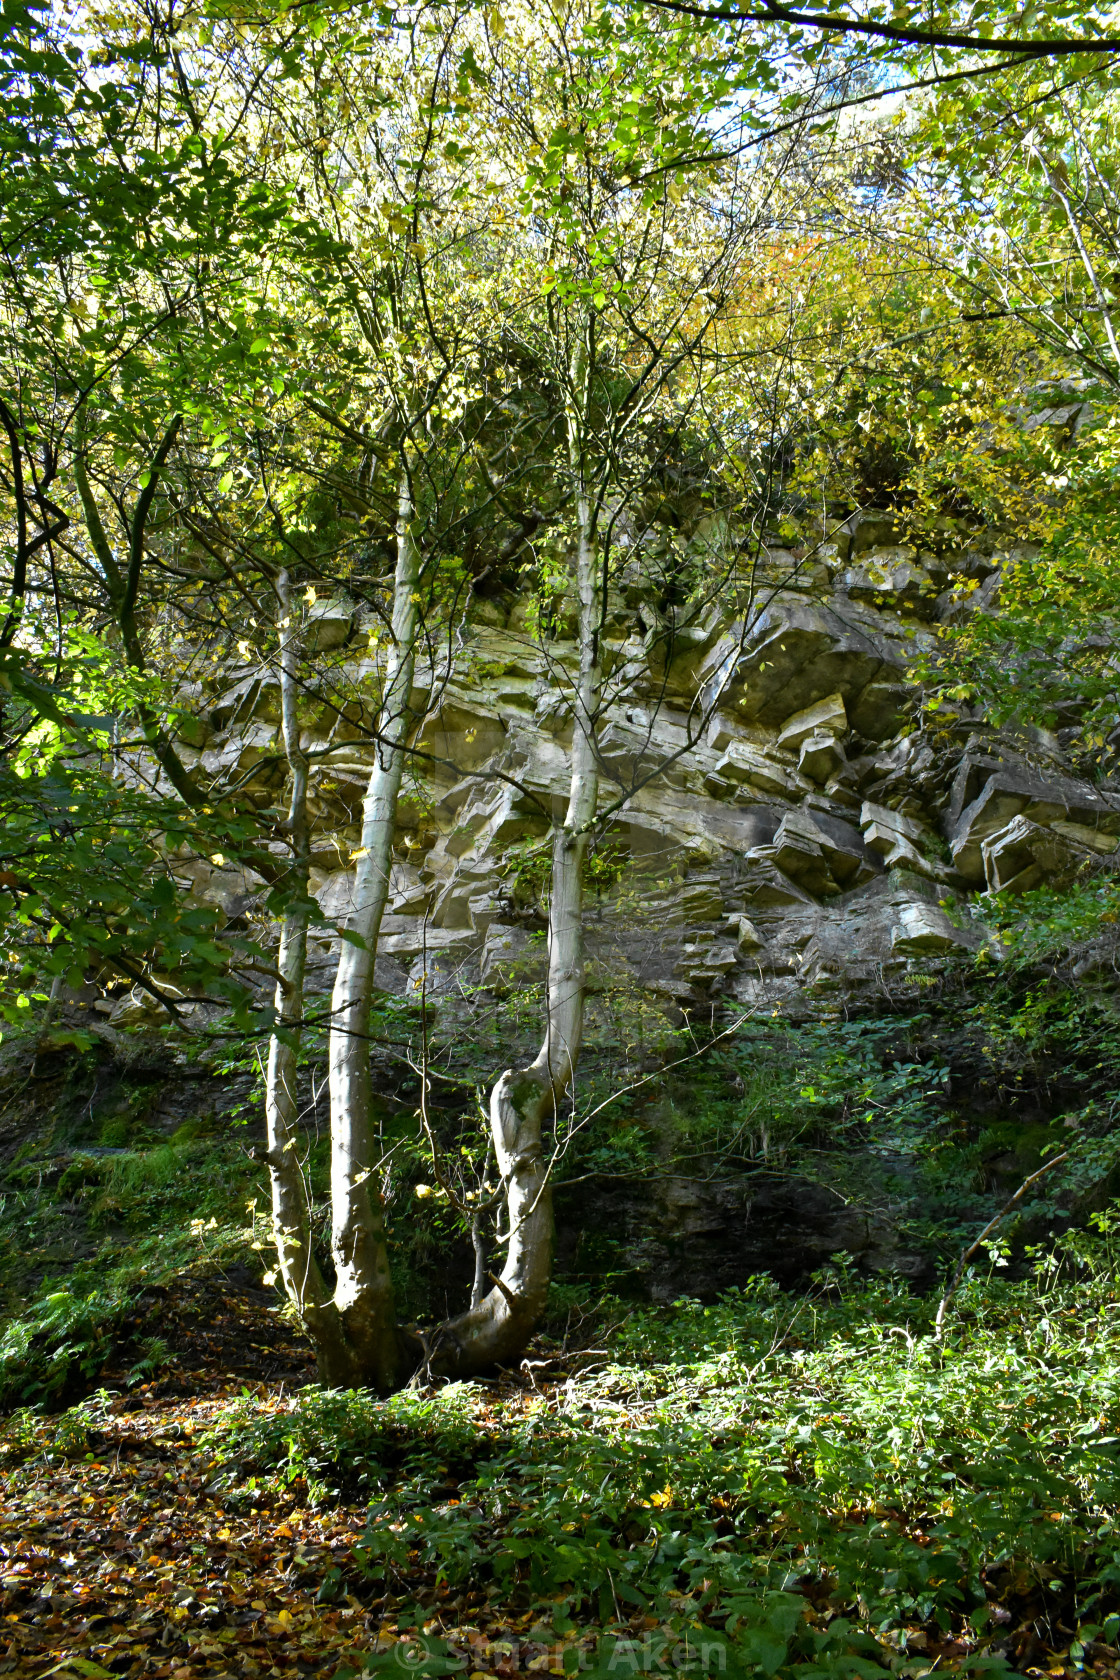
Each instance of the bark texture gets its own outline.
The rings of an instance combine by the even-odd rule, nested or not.
[[[589,484],[581,421],[587,410],[590,345],[584,338],[573,357],[569,455],[576,486],[577,545],[576,574],[579,601],[580,669],[575,695],[571,775],[565,821],[554,833],[550,884],[546,1021],[543,1042],[532,1064],[503,1072],[492,1090],[490,1108],[492,1143],[505,1191],[507,1226],[505,1263],[490,1292],[466,1312],[444,1324],[430,1339],[427,1367],[434,1374],[460,1378],[519,1356],[545,1308],[551,1278],[553,1227],[550,1163],[545,1160],[545,1128],[555,1123],[574,1076],[583,1035],[585,996],[583,917],[583,863],[597,805],[599,781],[596,729],[601,693],[600,642],[602,593],[596,538],[597,505]]]
[[[278,960],[279,976],[274,1005],[277,1024],[283,1030],[270,1038],[266,1086],[267,1159],[270,1172],[273,1234],[284,1288],[317,1343],[338,1339],[327,1308],[327,1293],[312,1248],[309,1196],[297,1150],[297,1079],[298,1047],[303,1013],[308,914],[299,903],[283,915]],[[308,761],[301,748],[297,698],[297,634],[291,606],[289,573],[282,571],[277,580],[278,616],[280,620],[280,677],[283,736],[291,780],[288,823],[293,884],[307,894],[310,847],[307,808]]]
[[[323,1371],[330,1383],[365,1383],[387,1393],[410,1372],[415,1358],[397,1327],[380,1192],[374,1182],[369,1051],[369,1020],[377,940],[389,891],[396,812],[404,767],[415,661],[421,557],[414,537],[411,483],[405,467],[400,478],[391,644],[386,665],[377,754],[366,791],[351,910],[346,921],[332,1001],[330,1047],[332,1253],[337,1277],[333,1301],[341,1332],[336,1366]]]

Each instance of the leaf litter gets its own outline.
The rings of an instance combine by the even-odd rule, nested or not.
[[[228,1342],[197,1279],[159,1299],[168,1359],[148,1381],[110,1367],[97,1394],[55,1417],[16,1412],[2,1436],[0,1673],[150,1680],[348,1676],[363,1669],[448,1674],[723,1672],[833,1680],[942,1673],[1118,1676],[1115,1438],[1107,1414],[1118,1374],[1110,1317],[1088,1315],[1050,1301],[1045,1360],[1033,1355],[1036,1326],[1009,1285],[993,1306],[964,1291],[965,1333],[946,1350],[921,1337],[921,1306],[902,1298],[818,1303],[811,1337],[775,1295],[633,1314],[605,1357],[578,1356],[543,1338],[521,1370],[487,1382],[405,1392],[387,1402],[310,1385],[310,1350],[275,1310],[239,1302]],[[286,1375],[245,1379],[249,1352]]]

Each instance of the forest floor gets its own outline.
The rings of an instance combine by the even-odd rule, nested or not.
[[[387,1653],[393,1673],[446,1666],[414,1657],[413,1634],[441,1634],[459,1653],[447,1667],[509,1679],[519,1672],[564,1671],[562,1653],[597,1641],[559,1641],[535,1611],[509,1618],[482,1590],[457,1594],[418,1579],[401,1607],[372,1591],[355,1564],[354,1548],[367,1522],[369,1496],[310,1506],[302,1477],[288,1490],[273,1487],[230,1511],[226,1489],[209,1481],[216,1462],[206,1442],[230,1405],[251,1397],[261,1413],[282,1409],[316,1376],[312,1348],[275,1308],[276,1294],[255,1284],[243,1264],[147,1290],[116,1330],[122,1346],[134,1348],[141,1332],[158,1335],[166,1351],[161,1376],[131,1387],[127,1357],[102,1369],[98,1397],[55,1418],[18,1413],[7,1428],[7,1468],[0,1476],[0,1674],[80,1676],[87,1680],[163,1680],[242,1675],[298,1680],[372,1666]],[[510,1373],[487,1386],[505,1413],[535,1404],[542,1390],[531,1377]],[[642,1636],[648,1619],[639,1615],[617,1627]]]
[[[333,1562],[346,1564],[363,1513],[340,1507],[325,1513],[299,1509],[296,1501],[262,1503],[252,1517],[227,1517],[221,1498],[207,1492],[195,1437],[235,1388],[217,1386],[212,1398],[145,1394],[137,1412],[107,1419],[94,1451],[58,1462],[28,1465],[9,1483],[1,1512],[6,1649],[0,1667],[33,1675],[64,1672],[90,1677],[188,1674],[305,1675],[337,1668],[341,1654],[368,1642],[365,1606],[323,1608],[314,1602],[323,1575]]]
[[[397,1619],[370,1609],[368,1585],[353,1577],[353,1547],[365,1523],[368,1498],[312,1509],[302,1488],[264,1493],[251,1510],[227,1511],[222,1489],[207,1486],[214,1458],[200,1442],[232,1400],[251,1395],[265,1407],[281,1405],[315,1374],[310,1346],[266,1304],[276,1297],[223,1274],[149,1292],[138,1304],[137,1318],[164,1340],[170,1357],[163,1376],[129,1389],[125,1370],[104,1369],[105,1404],[30,1424],[9,1440],[9,1458],[18,1458],[0,1484],[0,1587],[3,1593],[0,1672],[167,1680],[173,1675],[309,1676],[354,1666],[364,1654],[397,1645]],[[343,1584],[333,1605],[316,1601],[330,1570],[338,1569]],[[498,1652],[493,1667],[501,1674],[514,1673]],[[346,1584],[363,1590],[363,1600],[345,1593]],[[482,1642],[482,1628],[471,1628],[468,1636]]]
[[[340,1650],[354,1645],[355,1608],[316,1609],[315,1595],[335,1555],[345,1559],[363,1515],[340,1508],[327,1513],[263,1501],[252,1517],[229,1521],[218,1493],[206,1491],[206,1460],[196,1442],[224,1404],[247,1389],[277,1399],[314,1376],[311,1350],[263,1304],[263,1292],[217,1276],[151,1292],[137,1306],[137,1318],[164,1340],[170,1361],[163,1376],[129,1390],[126,1372],[107,1368],[100,1377],[111,1398],[90,1430],[79,1420],[68,1440],[46,1418],[23,1444],[28,1456],[7,1472],[0,1513],[6,1652],[0,1660],[4,1672],[169,1676],[174,1673],[308,1674],[337,1666]],[[265,1377],[279,1363],[291,1368],[289,1375]]]
[[[759,1530],[738,1533],[725,1515],[743,1495],[732,1486],[742,1461],[725,1418],[707,1411],[690,1435],[687,1413],[742,1400],[727,1354],[728,1313],[689,1304],[675,1339],[678,1359],[700,1335],[722,1346],[718,1361],[690,1365],[689,1385],[671,1390],[670,1436],[657,1419],[663,1376],[580,1378],[578,1358],[551,1380],[543,1364],[453,1393],[440,1424],[439,1397],[408,1396],[388,1429],[385,1409],[367,1397],[325,1397],[311,1386],[311,1353],[264,1292],[219,1272],[151,1292],[136,1310],[165,1343],[160,1371],[149,1379],[107,1367],[96,1395],[64,1413],[15,1412],[0,1435],[2,1452],[0,1673],[126,1680],[265,1675],[271,1680],[377,1671],[501,1676],[530,1672],[794,1674],[807,1680],[921,1679],[935,1673],[1118,1678],[1120,1667],[1098,1575],[1088,1620],[1045,1549],[1064,1513],[1027,1499],[1042,1528],[1019,1529],[1020,1557],[991,1537],[982,1567],[964,1555],[975,1512],[964,1529],[896,1501],[824,1498],[819,1439],[817,1506],[830,1506],[826,1536],[787,1546],[801,1482],[787,1451],[782,1474],[790,1508],[766,1515],[770,1566],[782,1551],[806,1561],[800,1580],[780,1569],[758,1588]],[[395,1506],[352,1474],[371,1452],[389,1464],[392,1434],[397,1494],[421,1464]],[[833,1544],[861,1546],[871,1534],[861,1589],[846,1585]],[[630,1450],[629,1491],[603,1527],[603,1485]],[[684,1494],[688,1454],[698,1446],[714,1471],[716,1492]],[[753,1597],[733,1573],[719,1611],[716,1578],[753,1546]],[[987,1602],[963,1615],[953,1569]],[[821,1409],[821,1375],[806,1371],[799,1399]],[[691,1552],[677,1543],[690,1522],[712,1525]],[[631,1525],[636,1505],[650,1513],[656,1546]],[[347,1431],[351,1444],[325,1472],[336,1488],[315,1479]],[[387,1563],[378,1569],[369,1534],[379,1520]],[[823,1415],[820,1424],[855,1423],[852,1406]],[[478,1441],[515,1450],[478,1463]],[[760,1416],[768,1415],[767,1383],[755,1376]],[[689,1631],[717,1642],[687,1655]],[[873,1603],[867,1561],[882,1590]],[[596,1577],[595,1556],[613,1565]]]

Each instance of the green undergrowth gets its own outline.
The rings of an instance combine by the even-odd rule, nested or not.
[[[369,1497],[369,1519],[357,1554],[367,1589],[422,1618],[444,1590],[482,1589],[510,1615],[538,1610],[561,1636],[573,1625],[616,1629],[637,1615],[675,1640],[699,1626],[726,1651],[718,1666],[771,1675],[921,1675],[938,1665],[921,1653],[949,1636],[964,1643],[954,1668],[1013,1668],[1024,1650],[1007,1633],[1023,1627],[1079,1664],[1091,1641],[1112,1643],[1120,1617],[1120,1332],[1114,1259],[1108,1234],[1061,1243],[1026,1281],[968,1279],[954,1302],[943,1342],[932,1337],[934,1305],[899,1286],[820,1277],[813,1292],[795,1299],[762,1279],[708,1307],[685,1300],[669,1311],[635,1311],[612,1339],[611,1358],[528,1397],[498,1399],[484,1386],[461,1384],[380,1402],[365,1394],[309,1390],[287,1403],[242,1399],[227,1410],[207,1442],[232,1504],[277,1481],[317,1502]]]
[[[144,1289],[167,1285],[198,1269],[249,1257],[262,1238],[262,1224],[250,1205],[261,1193],[256,1173],[242,1151],[228,1139],[199,1136],[189,1124],[171,1140],[155,1139],[109,1154],[72,1150],[62,1158],[29,1153],[9,1167],[0,1190],[0,1270],[7,1306],[0,1338],[0,1406],[57,1403],[92,1383],[116,1348],[122,1323]]]

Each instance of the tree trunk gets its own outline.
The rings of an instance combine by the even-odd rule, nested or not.
[[[601,583],[596,538],[596,505],[589,486],[583,443],[591,346],[585,337],[572,360],[572,387],[576,417],[569,422],[570,461],[576,482],[577,543],[576,570],[579,601],[580,673],[576,693],[569,799],[563,825],[554,834],[549,905],[547,1002],[544,1040],[536,1057],[527,1067],[504,1071],[492,1089],[490,1111],[493,1146],[506,1192],[507,1258],[492,1291],[477,1305],[440,1327],[430,1339],[428,1370],[457,1379],[520,1355],[545,1308],[551,1277],[553,1225],[550,1168],[544,1157],[544,1125],[554,1122],[577,1067],[584,1022],[583,862],[598,800],[597,720],[600,700]]]
[[[396,812],[404,766],[414,668],[421,561],[414,534],[410,479],[405,463],[400,478],[391,644],[386,668],[377,754],[366,792],[351,911],[346,922],[333,994],[329,1055],[332,1147],[332,1250],[336,1272],[334,1303],[343,1336],[337,1366],[323,1372],[329,1382],[368,1383],[384,1393],[397,1387],[414,1356],[397,1327],[380,1192],[373,1182],[369,1021],[377,940],[389,889]]]
[[[298,1157],[297,1092],[298,1049],[303,1013],[308,913],[299,903],[283,915],[278,963],[281,980],[275,994],[276,1031],[270,1039],[266,1086],[267,1159],[271,1184],[273,1232],[281,1276],[287,1293],[318,1348],[338,1343],[338,1330],[312,1246],[309,1196]],[[284,745],[291,776],[288,831],[291,848],[291,877],[303,900],[307,896],[310,847],[307,808],[308,761],[301,747],[297,699],[297,633],[291,607],[289,574],[282,570],[277,581],[280,623],[280,680]]]

